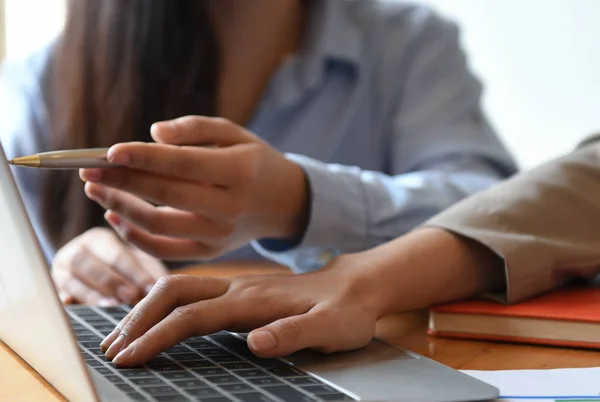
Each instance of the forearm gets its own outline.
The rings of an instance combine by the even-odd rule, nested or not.
[[[365,261],[366,268],[360,273],[369,293],[377,297],[380,316],[421,308],[452,301],[468,298],[489,292],[502,291],[505,281],[505,275],[502,260],[488,249],[474,242],[442,230],[425,228],[414,231],[391,242],[354,256]]]
[[[266,257],[288,266],[298,272],[314,271],[330,262],[319,257],[325,254],[332,256],[363,251],[382,244],[408,232],[431,217],[465,197],[484,189],[501,180],[502,174],[478,157],[456,157],[442,163],[433,164],[419,171],[396,175],[387,175],[380,172],[362,170],[356,167],[327,164],[296,155],[294,159],[303,166],[309,179],[311,191],[310,214],[305,232],[298,244],[275,243],[263,241],[254,244],[255,248]]]

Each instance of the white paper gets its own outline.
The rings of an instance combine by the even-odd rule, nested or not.
[[[500,390],[501,397],[500,401],[522,402],[526,400],[540,402],[551,402],[558,401],[565,402],[570,400],[580,402],[587,400],[600,401],[600,368],[585,368],[581,369],[559,369],[537,370],[515,370],[479,371],[463,370],[464,373],[494,386]]]

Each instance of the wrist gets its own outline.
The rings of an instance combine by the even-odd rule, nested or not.
[[[271,215],[277,217],[273,222],[273,229],[271,238],[283,239],[295,243],[300,241],[308,225],[310,212],[310,187],[307,176],[301,166],[292,161],[286,159],[283,178],[284,182],[278,200],[281,213]]]
[[[501,290],[505,281],[503,262],[494,252],[480,244],[463,237],[455,235],[443,230],[426,228],[417,230],[381,246],[364,252],[362,258],[369,261],[368,274],[369,279],[364,283],[377,298],[377,308],[380,316],[429,307],[434,305],[472,297],[484,293]]]

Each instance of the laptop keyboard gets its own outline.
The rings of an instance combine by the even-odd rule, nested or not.
[[[92,308],[69,306],[67,310],[84,359],[88,365],[135,401],[184,401],[197,400],[211,402],[237,401],[242,402],[296,401],[300,402],[333,401],[345,401],[354,399],[314,377],[279,359],[264,359],[256,357],[250,350],[244,340],[226,332],[190,338],[156,357],[141,368],[118,369],[106,359],[99,346],[101,341],[127,313],[126,308],[119,307],[103,308]]]

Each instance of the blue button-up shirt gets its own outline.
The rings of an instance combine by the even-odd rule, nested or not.
[[[219,259],[253,260],[267,258],[286,265],[298,272],[317,270],[338,254],[368,249],[403,234],[462,198],[485,188],[515,172],[515,164],[482,114],[480,103],[483,88],[470,71],[460,46],[457,26],[425,7],[402,2],[347,0],[317,0],[311,13],[302,49],[283,64],[273,77],[249,126],[251,130],[303,167],[308,177],[311,192],[310,217],[306,232],[298,244],[269,240],[255,242]],[[0,137],[10,158],[47,149],[49,134],[42,78],[52,46],[48,46],[24,60],[5,63],[0,87]],[[34,226],[49,259],[55,254],[41,225],[39,172],[31,169],[14,169],[15,175]]]

